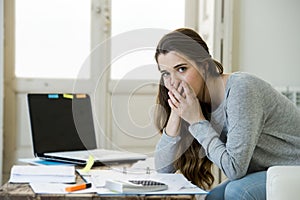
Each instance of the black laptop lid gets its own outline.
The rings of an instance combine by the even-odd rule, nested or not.
[[[50,152],[68,151],[92,149],[96,149],[96,141],[91,104],[90,97],[86,94],[28,94],[28,102],[33,144],[34,152],[36,156],[41,156],[45,153]]]

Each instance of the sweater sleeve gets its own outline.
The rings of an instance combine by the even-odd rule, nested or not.
[[[154,158],[156,171],[162,173],[171,173],[175,172],[175,169],[173,164],[176,158],[176,154],[178,147],[178,142],[180,141],[181,137],[179,136],[175,137],[171,137],[166,134],[164,129],[163,133],[159,141],[156,146]]]
[[[219,137],[220,135],[212,126],[210,122],[206,121],[202,121],[198,123],[192,124],[189,128],[190,133],[195,137],[205,150],[207,157],[219,167],[230,180],[241,178],[246,174],[255,148],[263,126],[263,106],[262,99],[256,84],[252,81],[248,82],[244,80],[239,84],[233,85],[228,91],[226,99],[225,111],[228,124],[227,128],[228,130],[226,143],[222,142]]]

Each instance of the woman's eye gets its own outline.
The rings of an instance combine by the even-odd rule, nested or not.
[[[178,68],[179,73],[180,72],[182,72],[186,71],[187,68],[185,67],[182,67]]]
[[[167,72],[162,72],[161,75],[163,77],[168,77],[169,75],[169,73]]]

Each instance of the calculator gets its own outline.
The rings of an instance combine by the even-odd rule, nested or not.
[[[168,189],[168,185],[164,183],[158,181],[150,180],[146,179],[148,180],[130,180],[126,181],[114,180],[107,180],[106,183],[106,187],[111,190],[114,191],[125,193],[135,193],[159,191]]]
[[[160,190],[164,190],[168,188],[168,186],[164,183],[152,180],[130,180],[128,181],[134,184],[141,185],[144,187],[155,188],[156,188]]]

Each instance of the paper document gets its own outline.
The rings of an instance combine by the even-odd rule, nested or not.
[[[30,183],[30,185],[33,191],[38,194],[66,194],[69,192],[66,192],[65,188],[71,185],[67,184],[59,183]],[[92,187],[87,189],[71,192],[74,193],[95,193],[97,192],[96,188]]]
[[[207,192],[189,182],[182,174],[176,174],[156,173],[152,173],[148,174],[144,173],[122,173],[121,171],[111,170],[92,170],[87,173],[80,173],[87,181],[92,183],[97,189],[97,193],[101,195],[102,194],[117,194],[116,192],[110,191],[105,187],[106,181],[109,180],[127,181],[130,180],[151,180],[158,181],[164,183],[169,186],[167,190],[152,192],[146,192],[140,191],[135,194],[207,194]],[[125,194],[127,193],[122,193]]]
[[[10,182],[15,183],[21,183],[42,182],[47,182],[66,183],[74,183],[76,178],[75,171],[75,167],[73,166],[36,166],[20,165],[16,165],[12,167],[9,183]]]

